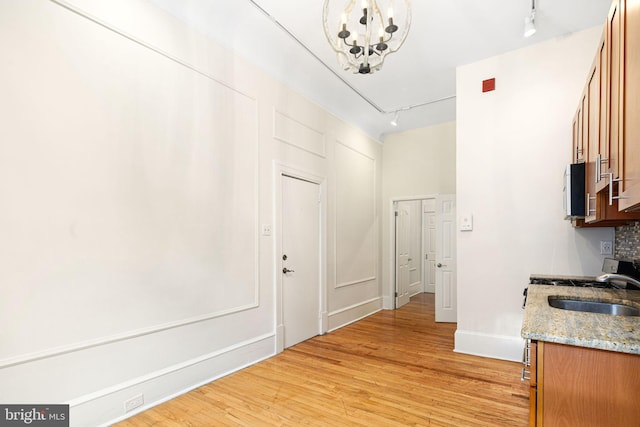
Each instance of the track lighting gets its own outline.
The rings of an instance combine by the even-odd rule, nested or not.
[[[524,26],[524,37],[529,37],[536,33],[535,20],[535,0],[532,0],[531,8],[530,12],[528,16],[524,18],[525,25]]]
[[[399,111],[396,111],[393,118],[390,123],[392,126],[397,127],[398,125],[398,121]]]

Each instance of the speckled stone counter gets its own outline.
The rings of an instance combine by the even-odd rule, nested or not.
[[[607,301],[640,307],[640,291],[539,285],[529,285],[523,321],[522,337],[536,340],[636,354],[640,354],[640,316],[616,316],[604,314],[589,313],[559,309],[552,307],[548,304],[548,296],[558,296],[575,297],[582,300]]]

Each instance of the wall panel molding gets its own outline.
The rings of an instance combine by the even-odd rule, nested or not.
[[[340,141],[336,141],[335,150],[336,173],[335,214],[335,232],[334,236],[335,248],[335,288],[341,288],[375,280],[377,276],[378,228],[376,186],[376,160],[368,155]]]
[[[3,29],[3,34],[25,41],[26,45],[16,44],[10,52],[15,64],[3,70],[4,81],[30,81],[18,94],[23,101],[13,111],[40,125],[28,129],[17,119],[3,129],[8,140],[20,140],[22,144],[5,145],[0,165],[10,180],[25,173],[8,165],[32,164],[33,168],[20,185],[2,188],[3,199],[10,205],[4,212],[13,222],[2,221],[3,252],[11,245],[9,268],[2,270],[1,281],[17,284],[3,298],[19,302],[24,313],[3,311],[0,320],[15,325],[3,335],[0,367],[8,367],[135,338],[245,311],[259,306],[259,149],[257,100],[183,60],[106,23],[66,1],[54,0],[36,5],[25,2],[10,10],[18,17],[29,13],[32,26],[14,26]],[[9,103],[17,93],[12,91],[6,98]],[[37,261],[38,268],[23,269]],[[48,319],[45,326],[37,318]]]
[[[274,112],[273,137],[277,140],[322,158],[326,158],[326,138],[324,132],[315,129],[308,125],[301,122],[274,108]]]
[[[328,313],[328,332],[331,332],[340,328],[356,322],[377,312],[382,309],[382,297],[377,297],[369,300],[365,301]]]

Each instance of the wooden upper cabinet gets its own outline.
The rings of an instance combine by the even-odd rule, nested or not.
[[[630,205],[640,207],[640,185],[634,188],[632,184],[640,182],[640,124],[637,119],[633,122],[631,117],[639,117],[640,111],[640,66],[637,53],[632,53],[631,62],[635,58],[635,64],[629,65],[629,49],[640,50],[639,32],[637,28],[640,23],[631,24],[626,14],[631,3],[635,3],[636,22],[640,0],[613,0],[602,37],[599,43],[594,60],[589,72],[586,87],[579,101],[578,121],[582,120],[578,141],[573,143],[579,145],[581,138],[586,166],[586,212],[585,225],[598,226],[616,226],[640,219],[640,212],[625,211],[625,203],[633,200],[629,195],[636,194],[636,201]]]
[[[640,210],[640,0],[620,0],[621,18],[621,64],[619,78],[621,82],[620,103],[620,156],[619,209],[624,210]]]
[[[589,73],[586,87],[580,105],[583,112],[583,138],[585,146],[586,170],[585,168],[586,188],[585,200],[586,204],[586,224],[608,226],[620,225],[640,217],[637,213],[619,212],[618,202],[609,191],[618,191],[616,183],[617,176],[613,175],[608,166],[609,154],[618,150],[611,150],[609,135],[610,126],[608,122],[611,116],[609,100],[608,65],[606,28],[597,49],[595,57]],[[609,186],[613,180],[614,187]]]

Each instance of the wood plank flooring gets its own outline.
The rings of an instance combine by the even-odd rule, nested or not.
[[[406,306],[394,311],[383,311],[326,335],[313,338],[288,349],[279,355],[206,385],[119,423],[118,427],[161,426],[418,426],[492,427],[526,426],[528,422],[528,385],[520,380],[521,364],[453,353],[455,324],[435,324],[433,294],[417,294]]]

